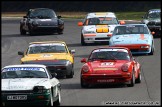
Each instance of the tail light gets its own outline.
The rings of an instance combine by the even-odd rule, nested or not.
[[[128,64],[123,64],[121,68],[122,71],[127,72],[129,67]]]

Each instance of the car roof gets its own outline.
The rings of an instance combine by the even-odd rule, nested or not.
[[[39,42],[32,42],[28,44],[42,44],[55,43],[60,43],[67,44],[63,41],[43,41]]]
[[[37,10],[46,9],[53,10],[49,8],[33,8],[28,10]]]
[[[4,68],[17,67],[39,67],[46,68],[46,66],[45,65],[37,64],[19,64],[15,65],[9,65],[2,68]]]
[[[129,48],[123,47],[118,47],[110,46],[107,46],[103,47],[96,48],[93,50],[104,49],[124,49],[128,51],[129,53],[130,49]]]
[[[87,18],[100,17],[112,17],[116,18],[116,17],[115,13],[111,12],[91,12],[93,13],[89,13],[87,14]]]
[[[156,10],[161,11],[161,9],[160,9],[151,9],[148,11],[158,11]]]
[[[139,25],[148,26],[145,24],[125,24],[121,25],[115,25],[118,26],[126,26],[135,25]]]

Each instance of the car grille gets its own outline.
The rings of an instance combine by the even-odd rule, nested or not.
[[[47,66],[47,67],[50,72],[61,71],[59,70],[63,71],[61,70],[66,70],[66,66]]]
[[[161,26],[161,23],[159,22],[149,22],[148,25],[152,25]]]
[[[33,92],[33,90],[21,90],[17,91],[1,91],[2,94],[32,94]]]
[[[111,37],[106,37],[108,38],[95,38],[95,40],[107,40]]]

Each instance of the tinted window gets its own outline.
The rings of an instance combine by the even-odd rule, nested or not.
[[[43,19],[44,18],[52,18],[56,17],[56,15],[54,11],[50,9],[34,9],[36,10],[31,10],[29,16],[31,18],[39,18]]]
[[[28,54],[32,54],[43,53],[67,53],[65,46],[57,45],[48,45],[46,46],[35,46],[29,47]]]
[[[160,18],[161,16],[161,12],[159,11],[150,11],[148,15],[148,18]]]
[[[92,53],[90,57],[89,56],[89,60],[101,60],[99,59],[104,60],[112,60],[116,59],[117,60],[130,60],[129,54],[125,52],[115,51],[99,51],[101,52],[96,52]]]
[[[1,73],[1,77],[2,79],[13,78],[48,78],[48,77],[44,69],[45,68],[39,68],[38,70],[34,69],[32,70],[18,69],[19,67],[15,68],[11,68],[3,69]]]
[[[148,32],[147,26],[139,25],[130,25],[126,26],[119,26],[115,27],[113,34],[113,35],[117,35],[130,34],[149,34],[149,30]]]
[[[90,18],[86,20],[85,25],[92,25],[105,24],[111,25],[116,24],[118,24],[118,22],[116,18],[108,17],[101,17],[97,18],[98,17],[94,18]]]

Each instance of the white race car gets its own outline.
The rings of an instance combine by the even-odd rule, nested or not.
[[[103,42],[105,42],[103,41],[108,42],[110,38],[112,35],[113,31],[116,26],[117,25],[121,24],[125,24],[125,22],[123,21],[119,22],[115,14],[116,13],[110,12],[95,12],[93,13],[88,13],[84,20],[82,21],[84,22],[78,22],[78,26],[83,26],[82,30],[81,31],[81,44],[84,45],[88,44],[89,43]]]
[[[61,85],[58,79],[51,75],[45,65],[31,64],[24,64],[20,65],[14,65],[4,66],[6,67],[2,68],[1,75],[1,94],[2,102],[3,106],[12,105],[24,105],[22,106],[31,105],[47,105],[51,106],[56,105],[60,105],[61,101],[61,93],[60,95],[61,89]]]

